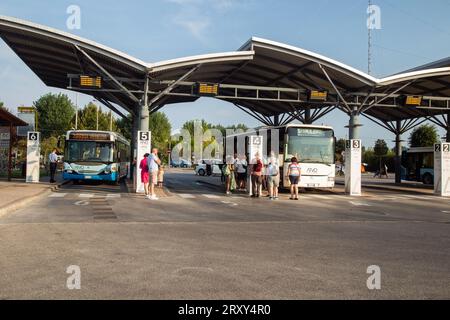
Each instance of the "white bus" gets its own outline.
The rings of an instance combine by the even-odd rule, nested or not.
[[[63,178],[66,180],[96,180],[116,182],[127,176],[129,168],[130,158],[130,145],[128,141],[120,135],[114,132],[102,131],[77,130],[67,132],[65,144],[64,163]]]
[[[264,136],[264,159],[267,159],[272,151],[279,156],[280,174],[283,178],[282,187],[288,188],[290,185],[289,179],[285,176],[292,157],[296,157],[301,165],[302,173],[299,186],[305,188],[332,189],[335,185],[335,148],[336,140],[333,128],[328,126],[295,124],[290,124],[285,126],[273,127],[262,127],[245,133],[228,136],[227,139],[234,138],[234,153],[238,153],[237,148],[239,136],[245,139],[245,151],[247,159],[249,159],[248,148],[248,137],[252,135],[260,135]],[[272,146],[277,144],[272,144],[272,137],[275,137],[278,141],[278,150],[271,150]]]

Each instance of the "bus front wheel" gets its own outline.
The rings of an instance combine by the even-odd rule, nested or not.
[[[422,180],[425,185],[430,185],[434,184],[433,176],[430,174],[428,173],[424,175]]]

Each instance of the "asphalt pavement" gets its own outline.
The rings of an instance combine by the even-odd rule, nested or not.
[[[94,183],[77,185],[69,184],[24,208],[0,219],[0,299],[24,298],[41,299],[339,299],[423,299],[450,298],[450,281],[448,276],[450,261],[450,200],[428,195],[409,194],[401,191],[364,190],[364,197],[352,198],[344,195],[341,186],[332,191],[310,191],[301,194],[300,201],[289,201],[287,193],[282,193],[279,201],[271,201],[266,198],[252,199],[244,193],[224,194],[218,177],[198,177],[189,170],[173,170],[165,174],[165,184],[170,193],[158,201],[145,200],[141,195],[131,194],[125,184],[118,186]],[[67,289],[67,266],[79,266],[81,273],[81,290]],[[381,290],[369,290],[367,267],[377,265],[381,271]]]

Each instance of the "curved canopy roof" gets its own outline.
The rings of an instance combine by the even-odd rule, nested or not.
[[[197,82],[208,82],[220,84],[218,98],[232,103],[248,111],[267,117],[298,112],[307,107],[315,109],[329,108],[337,105],[346,112],[356,106],[367,114],[384,121],[413,118],[449,112],[450,88],[450,58],[410,70],[406,72],[381,79],[376,78],[356,69],[322,55],[284,44],[259,38],[252,38],[237,51],[182,58],[153,63],[149,63],[97,43],[54,29],[18,19],[0,16],[0,36],[46,85],[83,92],[91,95],[113,108],[112,102],[137,115],[144,95],[145,83],[148,82],[148,100],[152,103],[150,107],[153,112],[166,104],[193,101],[199,98],[193,91],[193,84]],[[428,97],[429,108],[404,109],[398,107],[397,97],[404,94],[424,95]],[[102,89],[87,89],[71,85],[70,79],[82,74],[103,76],[104,82]],[[324,103],[308,103],[307,94],[310,90],[324,90],[328,92],[328,100]]]

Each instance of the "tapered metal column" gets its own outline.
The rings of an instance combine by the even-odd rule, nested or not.
[[[304,120],[304,124],[312,124],[311,117],[311,111],[310,107],[307,107],[305,110]]]
[[[279,116],[280,115],[275,115],[274,118],[274,126],[279,126],[280,125]]]
[[[396,123],[396,128],[395,135],[396,133],[395,146],[395,182],[398,184],[402,183],[401,182],[401,162],[402,150],[401,129],[401,120],[397,120]]]
[[[134,174],[135,166],[137,162],[138,159],[135,159],[137,154],[137,138],[138,124],[139,120],[137,116],[133,114],[132,116],[131,133],[131,144],[130,142],[131,148],[131,158],[130,175],[131,179],[134,179]]]
[[[359,113],[357,108],[354,108],[351,113],[350,115],[349,126],[348,125],[349,131],[349,139],[360,139],[360,132],[359,128],[363,125],[360,124],[359,117]]]
[[[146,78],[143,97],[141,100],[139,118],[140,116],[139,131],[148,131],[149,129],[149,115],[148,94],[148,88],[149,80],[147,76]]]

